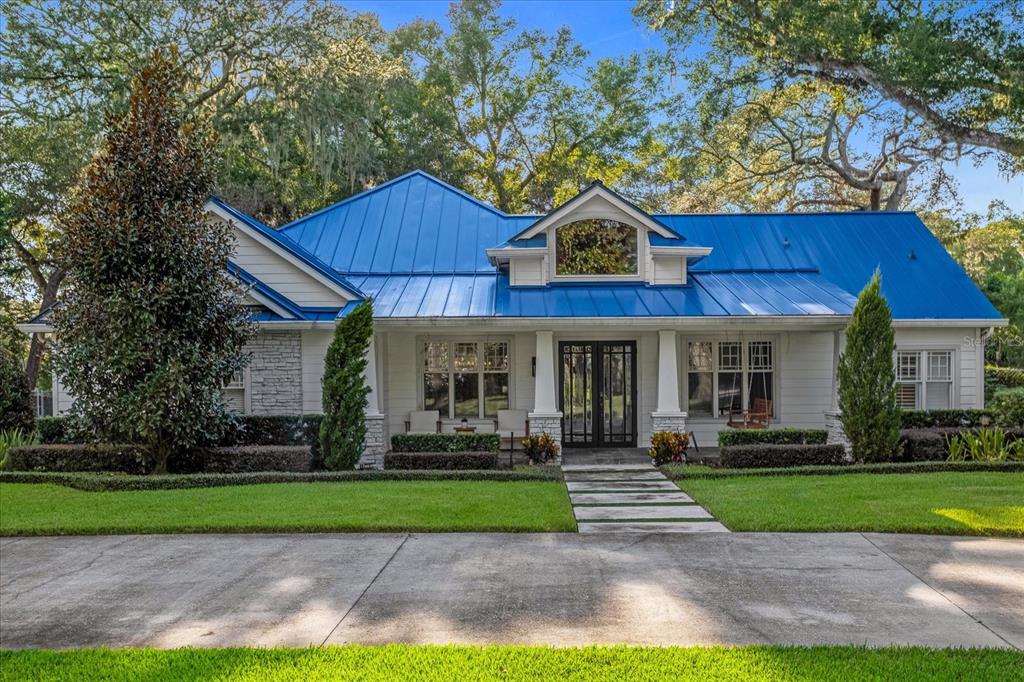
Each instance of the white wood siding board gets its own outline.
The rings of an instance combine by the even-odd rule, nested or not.
[[[306,306],[343,306],[346,299],[291,263],[236,227],[233,231],[236,244],[233,260],[242,268],[299,305]]]

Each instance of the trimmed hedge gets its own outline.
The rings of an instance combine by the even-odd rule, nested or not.
[[[891,463],[854,464],[840,466],[816,466],[780,467],[745,469],[717,469],[700,466],[672,464],[661,467],[661,471],[671,480],[728,478],[744,476],[772,477],[777,476],[867,474],[902,474],[952,472],[996,472],[1015,473],[1024,472],[1024,462],[913,462]],[[4,476],[0,474],[0,482]]]
[[[986,386],[1010,388],[1019,387],[1024,387],[1024,368],[1012,367],[1002,367],[991,365],[986,365],[985,371]]]
[[[806,465],[843,465],[847,462],[844,447],[839,444],[786,444],[782,445],[766,444],[753,444],[749,445],[729,446],[721,449],[720,460],[723,467],[733,468],[788,467]]]
[[[533,481],[563,481],[561,470],[554,466],[532,466],[527,469],[505,470],[376,470],[326,471],[302,473],[274,472],[140,476],[96,473],[0,471],[0,483],[43,484],[61,485],[87,492],[138,490],[158,490],[287,483],[390,481],[497,481],[510,482]]]
[[[152,470],[155,462],[143,447],[135,445],[79,444],[46,444],[13,448],[8,452],[7,469],[15,471],[48,471],[57,472],[100,471],[123,472],[133,474],[144,474]]]
[[[497,468],[497,453],[487,452],[417,452],[413,453],[399,452],[391,452],[384,455],[384,470],[394,469],[401,470],[464,470],[493,469]]]
[[[391,450],[396,453],[429,453],[496,452],[500,450],[501,438],[499,433],[444,433],[442,434],[397,434],[391,437]]]
[[[202,471],[209,473],[236,473],[269,471],[290,472],[310,472],[312,463],[311,446],[300,445],[298,446],[243,446],[208,449],[202,453],[203,462]]]
[[[76,434],[75,421],[72,417],[41,417],[36,420],[36,431],[42,444],[65,444],[72,443],[75,439]]]
[[[901,411],[901,429],[908,429],[968,427],[981,427],[984,418],[990,423],[994,423],[994,415],[991,410],[967,409],[940,410]]]
[[[956,434],[975,431],[975,428],[933,428],[909,429],[901,431],[901,453],[892,461],[901,462],[945,461],[949,454],[948,440]],[[1024,430],[1005,430],[1008,442],[1024,438]]]
[[[825,444],[827,440],[827,431],[820,430],[785,428],[777,429],[749,429],[731,430],[719,432],[718,441],[719,447],[759,444],[789,445],[794,444]]]

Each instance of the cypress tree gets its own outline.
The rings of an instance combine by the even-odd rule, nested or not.
[[[890,461],[897,453],[900,425],[893,360],[895,345],[891,311],[885,298],[881,293],[881,274],[876,271],[869,283],[860,294],[846,332],[846,347],[840,357],[838,369],[838,402],[844,430],[851,443],[854,458],[859,461],[872,462]]]
[[[337,323],[333,339],[326,353],[322,392],[323,418],[320,429],[320,442],[325,466],[331,470],[352,469],[358,462],[365,444],[366,428],[365,410],[367,406],[369,389],[365,382],[366,356],[373,331],[372,304],[367,300],[359,305]]]

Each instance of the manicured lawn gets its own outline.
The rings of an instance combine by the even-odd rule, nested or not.
[[[378,648],[353,646],[300,649],[227,649],[30,651],[0,652],[0,680],[180,680],[191,679],[248,680],[408,679],[423,680],[622,680],[626,679],[723,680],[861,680],[865,679],[934,680],[1019,680],[1024,653],[1000,650],[932,650],[916,648],[801,647],[669,648],[600,647],[583,648],[431,646],[392,645]]]
[[[574,531],[575,525],[565,486],[559,482],[427,481],[378,481],[342,483],[291,483],[174,490],[105,492],[84,492],[60,486],[41,484],[0,484],[0,535],[10,535],[257,531]]]
[[[946,472],[911,474],[856,474],[821,476],[742,477],[676,480],[677,484],[733,531],[868,531],[1007,536],[1024,537],[1024,473]]]

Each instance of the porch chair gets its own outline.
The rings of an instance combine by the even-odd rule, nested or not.
[[[730,410],[727,426],[738,429],[766,429],[769,427],[772,410],[772,401],[760,398],[755,398],[750,410]]]
[[[441,427],[440,412],[436,410],[429,410],[425,411],[413,411],[409,413],[409,417],[405,423],[406,433],[415,434],[420,434],[441,433]]]
[[[501,434],[501,439],[502,445],[508,439],[510,451],[514,450],[514,446],[517,438],[521,438],[529,435],[529,427],[528,412],[525,410],[498,410],[497,417],[494,421],[495,427],[495,432]]]

